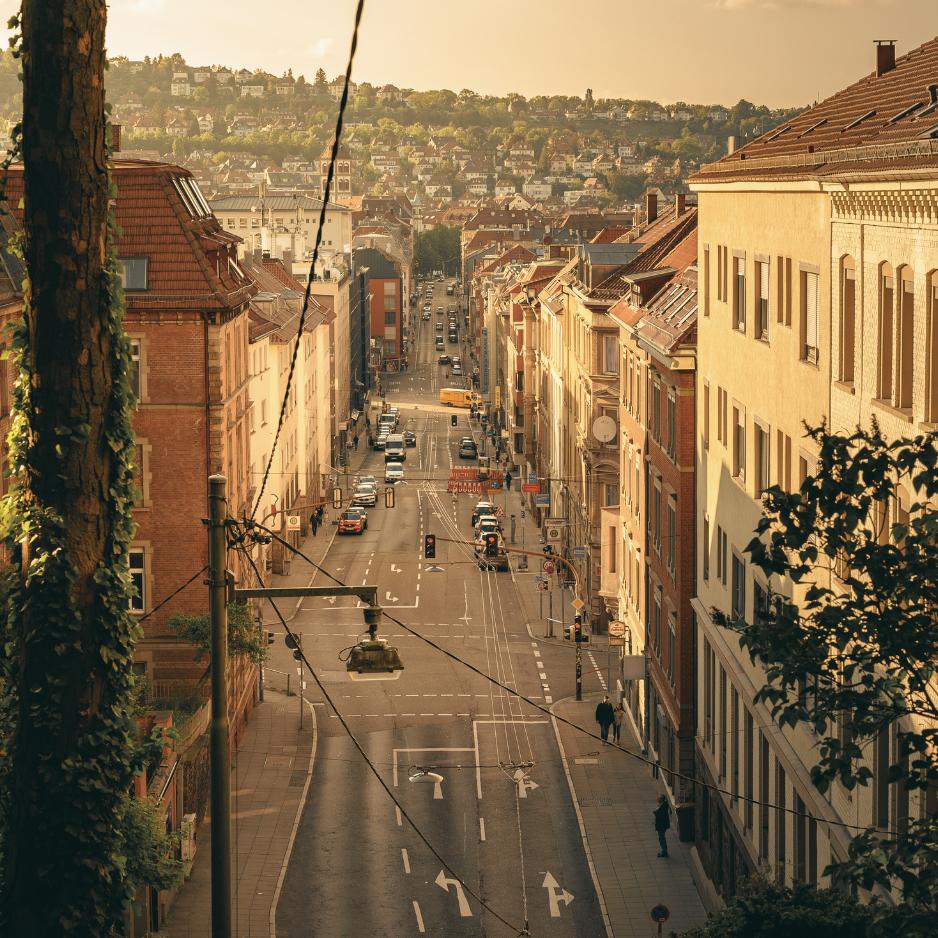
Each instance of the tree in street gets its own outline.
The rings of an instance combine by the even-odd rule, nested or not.
[[[0,933],[13,936],[109,936],[121,931],[129,887],[122,818],[136,765],[135,727],[129,715],[133,650],[138,628],[129,615],[128,545],[132,536],[133,465],[129,347],[122,325],[122,296],[109,219],[104,87],[106,0],[24,0],[22,5],[23,117],[22,132],[24,257],[27,270],[25,321],[14,337],[20,368],[10,446],[12,489],[3,506],[4,536],[23,561],[9,576],[0,647]]]
[[[455,227],[438,226],[430,230],[418,233],[415,242],[414,260],[416,273],[421,276],[429,275],[434,271],[440,270],[458,277],[461,257],[460,244],[460,229]]]
[[[896,912],[907,934],[923,934],[938,914],[938,810],[938,696],[935,691],[938,633],[938,434],[887,442],[875,426],[841,437],[822,427],[808,431],[819,450],[817,469],[794,494],[773,487],[763,496],[764,516],[747,551],[769,583],[792,582],[798,592],[798,605],[773,592],[759,605],[753,623],[717,618],[737,630],[742,644],[767,675],[755,699],[768,705],[781,726],[809,725],[817,735],[812,780],[821,793],[837,783],[848,791],[874,782],[870,754],[877,748],[886,765],[891,810],[852,842],[848,859],[828,870],[837,878],[868,890],[878,886],[897,891],[900,899]],[[920,807],[913,810],[909,800],[917,794]]]

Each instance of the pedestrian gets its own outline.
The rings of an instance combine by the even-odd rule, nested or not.
[[[623,719],[624,717],[624,709],[620,701],[616,706],[614,710],[613,737],[615,744],[619,744]]]
[[[319,526],[323,526],[325,514],[324,509],[324,504],[320,504],[317,509],[317,520]]]
[[[359,442],[359,438],[356,434],[353,439],[353,447],[355,451],[357,451]]]
[[[310,520],[310,524],[312,535],[315,537],[317,534],[319,524],[318,509],[311,514]]]
[[[367,443],[369,448],[373,448],[373,438],[371,434],[369,433],[367,437]]]
[[[658,807],[653,811],[655,830],[658,837],[660,849],[657,856],[663,858],[668,858],[668,852],[666,834],[670,827],[670,808],[665,794],[661,794],[658,799]]]
[[[506,469],[504,477],[506,490],[511,490],[511,483],[513,478],[509,470]]]
[[[610,727],[614,722],[614,709],[612,705],[609,701],[608,695],[605,695],[601,703],[597,705],[595,713],[595,718],[600,727],[601,737],[604,744],[608,744],[608,738]]]

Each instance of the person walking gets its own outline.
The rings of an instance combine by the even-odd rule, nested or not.
[[[321,528],[324,524],[325,513],[324,504],[320,504],[317,509],[317,517],[318,524]]]
[[[318,509],[313,511],[310,517],[310,524],[312,535],[315,537],[317,534],[319,524]]]
[[[624,717],[624,709],[620,701],[616,706],[614,710],[613,737],[614,743],[618,745],[620,741],[621,730]]]
[[[359,442],[359,438],[357,434],[353,438],[353,447],[355,451],[357,451]]]
[[[661,794],[658,799],[658,805],[653,813],[655,830],[657,834],[660,848],[659,853],[656,855],[661,858],[668,858],[668,852],[666,834],[670,827],[670,808],[667,801],[666,795]]]
[[[608,738],[610,727],[614,722],[614,710],[613,706],[609,701],[608,695],[605,695],[601,703],[597,705],[595,713],[595,718],[600,728],[601,739],[604,744],[608,744]]]
[[[504,478],[506,490],[510,490],[513,478],[509,470],[506,467]]]

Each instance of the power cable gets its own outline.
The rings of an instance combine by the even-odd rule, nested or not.
[[[161,601],[148,612],[140,617],[136,620],[139,624],[153,615],[191,584],[208,569],[207,563],[197,571],[183,583]]]
[[[285,631],[296,643],[296,649],[321,693],[364,761],[385,792],[420,839],[438,861],[483,908],[508,927],[514,930],[518,936],[529,935],[527,928],[520,928],[506,919],[486,902],[458,873],[437,850],[400,803],[363,748],[307,658],[305,652],[288,625],[275,602],[272,598],[267,598]],[[240,546],[239,550],[252,568],[256,576],[261,580],[261,574],[249,552]]]
[[[665,771],[671,779],[679,779],[723,795],[732,800],[738,800],[831,826],[860,831],[875,830],[888,833],[877,827],[851,824],[841,821],[824,819],[789,807],[748,797],[673,769],[669,769],[639,752],[618,745],[614,750],[629,756],[657,771]],[[600,743],[604,743],[601,737],[582,726],[556,713],[494,677],[404,623],[382,608],[383,616],[413,636],[481,677],[529,704],[533,708]],[[340,585],[346,585],[308,557],[303,552],[257,522],[252,523],[292,552]]]
[[[358,0],[355,15],[349,56],[345,74],[345,81],[336,120],[335,131],[322,200],[313,252],[295,339],[274,438],[266,468],[251,514],[252,519],[256,514],[266,487],[286,415],[291,393],[293,379],[306,320],[312,296],[312,287],[324,231],[326,217],[340,144],[345,110],[348,102],[353,62],[357,49],[359,29],[365,0]]]

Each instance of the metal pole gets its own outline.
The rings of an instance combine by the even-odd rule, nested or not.
[[[211,626],[211,921],[211,938],[231,938],[230,779],[230,765],[227,681],[227,608],[226,558],[227,550],[225,525],[226,509],[226,479],[224,475],[212,475],[209,479],[209,591]]]
[[[576,692],[575,699],[578,701],[582,700],[582,673],[581,650],[581,644],[577,642],[576,647],[575,677],[576,679]]]
[[[299,703],[300,707],[299,716],[299,728],[303,730],[304,710],[304,682],[303,661],[302,656],[299,661]],[[302,649],[303,643],[303,634],[297,635],[299,647]]]
[[[549,600],[549,636],[553,638],[553,592],[552,585],[549,580],[550,574],[546,574],[548,586]]]

